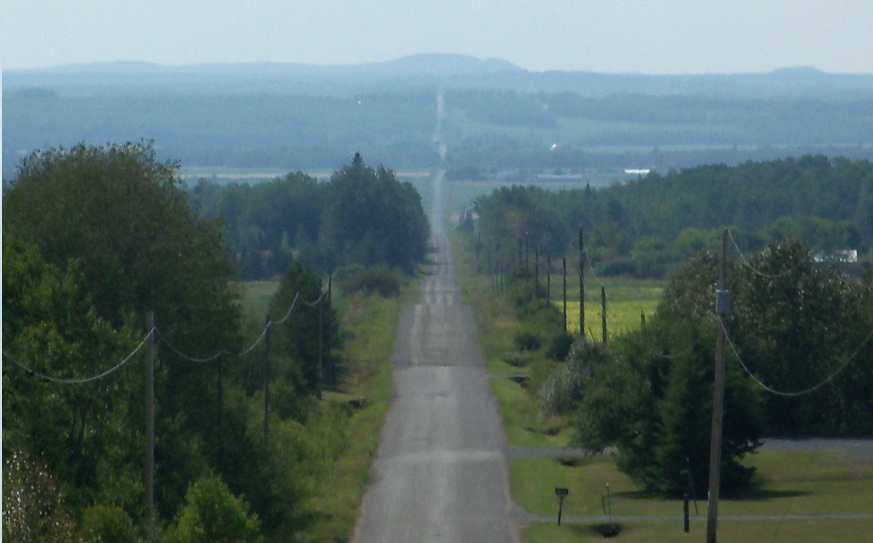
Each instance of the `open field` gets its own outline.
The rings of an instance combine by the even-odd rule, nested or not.
[[[637,329],[642,321],[642,316],[651,317],[660,301],[666,281],[653,280],[638,280],[627,278],[606,278],[603,284],[586,285],[585,326],[588,337],[599,341],[602,336],[602,313],[601,286],[606,290],[607,300],[606,308],[607,318],[607,334],[609,338]],[[578,299],[578,283],[572,291],[568,288],[567,316],[568,330],[578,334],[579,328],[580,303]],[[553,287],[553,303],[562,311],[564,302],[560,299],[561,293],[555,293]]]
[[[258,322],[265,322],[272,296],[277,292],[280,284],[280,280],[260,280],[240,283],[241,296],[239,302],[242,312],[243,317],[255,319]]]

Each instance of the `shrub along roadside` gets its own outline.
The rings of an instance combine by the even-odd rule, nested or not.
[[[477,263],[472,238],[462,235],[454,235],[453,240],[457,275],[465,300],[471,307],[475,315],[479,341],[483,349],[494,395],[501,410],[509,445],[553,447],[568,445],[570,436],[562,420],[556,417],[544,418],[539,414],[536,403],[537,394],[543,380],[568,352],[572,336],[563,332],[563,318],[555,307],[535,297],[531,281],[507,281],[506,293],[497,292],[489,278],[476,272]]]

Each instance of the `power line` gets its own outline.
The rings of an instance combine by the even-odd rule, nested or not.
[[[108,370],[96,375],[84,378],[72,379],[57,377],[39,372],[12,357],[8,352],[4,351],[3,356],[32,375],[51,382],[66,384],[83,384],[99,380],[110,375],[128,363],[145,345],[149,338],[155,333],[161,337],[163,345],[176,355],[185,360],[196,363],[206,363],[214,361],[223,356],[233,354],[226,349],[222,349],[212,355],[204,357],[198,357],[186,354],[172,344],[166,336],[161,333],[157,327],[153,327],[137,347],[120,362]],[[301,294],[298,290],[289,309],[282,319],[268,322],[259,336],[251,346],[236,354],[236,356],[243,356],[251,352],[264,340],[270,327],[275,324],[282,324],[290,317]],[[320,303],[327,292],[325,288],[313,303],[303,302],[312,307]]]
[[[20,362],[4,351],[3,356],[32,375],[36,376],[51,382],[66,384],[83,384],[102,379],[119,370],[133,358],[158,329],[152,328],[139,345],[120,362],[108,370],[96,375],[90,377],[74,379],[60,378],[39,372]]]
[[[317,299],[311,302],[308,302],[304,300],[303,301],[304,304],[310,307],[314,307],[319,304],[327,293],[329,291],[328,290],[325,286]]]
[[[278,324],[282,324],[289,318],[293,311],[295,307],[297,301],[300,295],[299,290],[295,295],[295,296],[289,309],[284,316],[280,319],[276,321],[270,321],[270,323]],[[266,333],[266,326],[265,331]]]
[[[194,363],[206,363],[211,362],[227,354],[231,354],[226,349],[222,349],[212,356],[206,357],[196,357],[185,354],[173,346],[169,341],[170,340],[158,330],[158,334],[162,340],[162,345],[181,358]]]
[[[732,234],[727,228],[728,236],[734,248],[745,266],[749,268],[754,274],[767,279],[777,279],[789,275],[795,271],[799,264],[795,264],[788,269],[775,274],[768,274],[761,271],[752,265],[740,249]]]
[[[834,371],[824,379],[818,383],[806,389],[793,392],[780,391],[768,386],[755,376],[741,358],[734,344],[731,340],[727,332],[726,327],[722,326],[728,343],[736,358],[744,370],[755,383],[766,391],[778,396],[787,397],[797,397],[809,394],[817,390],[837,377],[857,356],[860,352],[873,337],[873,329],[866,338],[844,362]]]

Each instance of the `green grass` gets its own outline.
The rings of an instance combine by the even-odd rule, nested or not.
[[[661,299],[666,282],[662,280],[642,280],[619,277],[607,277],[596,285],[587,284],[586,289],[585,324],[586,335],[600,341],[602,334],[602,313],[601,284],[607,292],[607,336],[611,338],[638,329],[642,321],[641,315],[651,317]],[[578,333],[580,311],[578,278],[573,286],[568,285],[568,298],[567,311],[568,329],[574,333]],[[563,311],[562,293],[555,291],[553,286],[553,302],[558,309]]]
[[[873,512],[873,461],[861,461],[842,451],[770,451],[764,450],[750,457],[749,464],[758,469],[761,486],[740,499],[721,500],[719,512],[728,515],[840,514]],[[510,458],[510,482],[515,502],[530,512],[551,514],[555,507],[554,486],[570,488],[570,496],[565,500],[564,511],[568,514],[589,515],[602,513],[601,494],[605,494],[608,483],[613,515],[621,516],[682,514],[681,501],[646,497],[642,495],[640,486],[618,471],[609,456],[599,455],[588,458],[558,459],[550,458]],[[705,497],[699,496],[701,508],[705,508]]]
[[[325,401],[346,404],[351,398],[365,398],[366,407],[355,411],[345,422],[345,449],[331,467],[329,480],[313,481],[316,493],[311,505],[315,510],[326,512],[312,532],[312,541],[346,541],[350,540],[369,478],[369,469],[378,449],[378,436],[393,394],[392,375],[388,361],[393,351],[402,299],[386,299],[372,296],[356,296],[343,300],[342,327],[349,335],[343,349],[342,358],[347,361],[348,371],[338,389],[325,394]]]
[[[786,520],[779,519],[753,522],[741,521],[720,521],[717,526],[717,540],[722,543],[772,542],[777,543],[818,543],[826,541],[838,541],[842,543],[865,543],[869,541],[873,528],[873,519],[842,519]],[[576,543],[614,541],[618,543],[687,543],[693,541],[704,541],[706,533],[706,519],[691,521],[689,534],[684,533],[681,521],[675,522],[640,523],[623,523],[620,535],[607,540],[596,530],[596,525],[564,523],[559,527],[556,523],[535,523],[523,529],[522,534],[523,540],[529,543]]]
[[[239,302],[244,317],[253,319],[260,323],[264,323],[269,309],[269,305],[273,295],[279,290],[280,280],[260,280],[244,282],[238,284],[241,292],[241,296]]]
[[[720,541],[756,541],[760,540],[795,541],[841,540],[833,534],[845,534],[849,541],[867,541],[854,535],[854,531],[873,528],[873,519],[841,520],[828,519],[786,520],[786,515],[869,514],[873,509],[873,460],[862,461],[844,451],[834,450],[802,451],[764,451],[752,456],[750,463],[759,470],[762,486],[740,499],[720,500],[719,516],[744,515],[770,515],[775,520],[745,521],[723,518],[719,522]],[[617,471],[610,458],[601,455],[588,458],[555,459],[551,458],[510,458],[510,480],[514,501],[528,511],[545,514],[557,514],[557,499],[554,494],[554,487],[566,487],[570,492],[564,503],[564,515],[603,515],[602,497],[608,484],[612,516],[680,516],[682,511],[681,501],[647,497],[640,492],[639,486]],[[654,519],[649,523],[639,521],[629,522],[617,541],[678,541],[682,537],[681,524]],[[564,526],[561,531],[549,524],[534,524],[524,531],[525,542],[602,540],[592,525]],[[692,533],[703,534],[705,530],[706,497],[699,497],[700,518],[692,521]],[[845,523],[855,527],[845,531]]]

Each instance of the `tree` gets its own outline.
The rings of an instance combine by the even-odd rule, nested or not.
[[[156,455],[159,485],[158,505],[165,514],[174,511],[191,479],[205,471],[207,449],[220,446],[216,405],[216,370],[189,363],[174,354],[174,350],[196,355],[210,355],[221,349],[236,351],[239,344],[239,312],[231,282],[233,271],[218,223],[198,218],[176,176],[178,163],[159,161],[151,143],[98,146],[78,145],[72,148],[37,151],[20,162],[17,177],[9,184],[3,199],[3,233],[14,231],[26,243],[37,247],[46,263],[62,271],[73,264],[82,276],[76,285],[92,302],[94,316],[83,320],[106,323],[111,329],[142,329],[147,311],[154,311],[161,340],[174,348],[161,350],[156,379],[160,433]],[[82,343],[81,360],[112,361],[114,352],[91,340]],[[140,422],[143,403],[134,396],[129,408]],[[88,313],[81,304],[69,313],[69,320],[83,319]],[[22,305],[22,301],[9,300],[9,304]],[[4,337],[8,342],[18,337],[14,335]],[[62,296],[72,301],[82,298]]]
[[[330,369],[331,347],[337,347],[337,318],[334,310],[329,307],[327,297],[319,277],[299,263],[293,263],[288,269],[270,305],[271,316],[275,319],[282,319],[294,304],[294,309],[285,321],[276,327],[274,352],[280,360],[275,374],[284,381],[286,394],[275,397],[280,414],[287,417],[295,413],[299,414],[298,395],[313,395],[329,376],[324,373]],[[319,368],[319,337],[322,341],[321,352],[324,367]],[[321,307],[321,333],[319,329],[319,303]]]
[[[170,531],[168,539],[171,543],[257,543],[263,540],[259,534],[259,523],[257,515],[249,513],[248,504],[241,499],[232,495],[227,487],[220,479],[212,477],[197,481],[189,489],[185,498],[185,504],[179,514],[177,524]]]
[[[137,342],[129,329],[117,331],[97,315],[88,295],[81,287],[84,281],[75,262],[61,269],[44,261],[38,248],[19,239],[15,230],[6,228],[3,237],[3,331],[5,360],[3,366],[3,448],[5,452],[24,451],[43,462],[74,505],[87,503],[99,495],[129,506],[139,498],[129,492],[130,479],[140,480],[139,465],[119,446],[137,439],[142,420],[137,410],[130,407],[141,392],[141,374],[125,367],[100,380],[75,384],[50,382],[32,374],[30,370],[61,379],[79,379],[96,375],[109,369],[135,347]],[[106,476],[106,465],[113,465],[114,476]]]
[[[598,450],[613,444],[619,449],[616,459],[619,469],[645,485],[648,490],[667,496],[682,496],[689,479],[680,473],[690,465],[695,487],[702,492],[707,488],[708,459],[716,324],[707,316],[714,312],[713,299],[714,258],[704,253],[680,269],[665,291],[664,298],[655,315],[642,330],[620,337],[612,343],[613,361],[597,368],[581,402],[577,439],[582,446]],[[726,421],[723,431],[722,488],[727,494],[749,487],[753,471],[742,465],[742,459],[759,445],[763,429],[760,391],[742,376],[740,368],[734,365],[727,369],[725,400]]]
[[[777,244],[772,242],[766,251],[750,256],[748,265],[737,270],[733,287],[734,309],[729,319],[729,332],[739,355],[752,373],[765,384],[781,392],[799,392],[810,388],[828,378],[855,352],[866,336],[864,304],[869,297],[858,280],[836,269],[817,265],[808,249],[798,241],[788,240]],[[858,383],[841,376],[820,389],[796,397],[768,395],[768,426],[774,434],[791,436],[833,434],[843,432],[853,433],[865,424],[857,412],[851,409],[854,418],[848,419],[845,409],[846,395],[856,398],[873,390],[860,391],[857,387],[860,382],[871,382],[860,374]],[[870,367],[863,358],[857,361],[858,368]]]
[[[74,530],[74,523],[67,508],[63,492],[59,489],[54,478],[44,465],[32,459],[25,453],[16,451],[4,453],[3,480],[3,494],[2,537],[4,541],[19,543],[65,543],[77,541]]]
[[[360,154],[356,153],[351,165],[334,172],[327,193],[320,241],[323,261],[321,267],[331,270],[339,266],[356,263],[368,266],[383,264],[409,272],[423,259],[429,234],[429,225],[421,204],[420,196],[411,184],[398,182],[394,172],[383,167],[376,169],[366,166]]]

